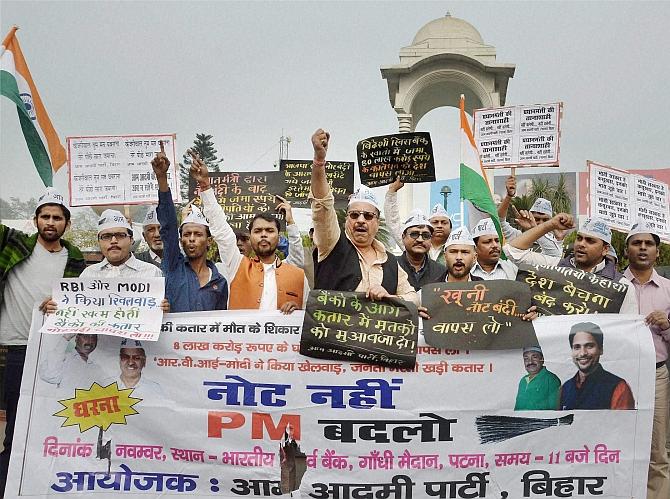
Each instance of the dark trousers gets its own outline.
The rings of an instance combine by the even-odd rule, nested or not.
[[[26,352],[25,347],[13,347],[9,346],[6,358],[6,365],[4,371],[3,383],[4,387],[4,403],[6,410],[6,425],[4,443],[4,448],[0,455],[0,493],[4,498],[4,492],[6,484],[14,430],[15,426],[20,390]]]

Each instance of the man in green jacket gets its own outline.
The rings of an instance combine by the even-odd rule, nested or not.
[[[528,374],[520,379],[515,406],[515,410],[558,410],[561,383],[559,378],[544,367],[544,359],[542,351],[539,346],[531,346],[523,349],[523,358],[525,368]]]
[[[63,277],[78,277],[85,267],[85,260],[79,249],[61,238],[70,223],[70,213],[61,195],[51,187],[39,198],[33,221],[38,232],[31,236],[0,224],[0,344],[7,347],[6,363],[3,380],[6,421],[4,448],[0,456],[0,495],[4,494],[20,389],[33,308],[37,305],[44,312],[51,296],[52,286]]]

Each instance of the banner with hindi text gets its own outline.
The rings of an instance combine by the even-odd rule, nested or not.
[[[518,498],[569,495],[587,498],[645,497],[653,401],[654,349],[641,317],[616,315],[558,316],[536,320],[535,327],[544,355],[544,367],[565,384],[576,375],[567,337],[573,325],[584,320],[597,323],[604,333],[607,347],[598,361],[606,371],[625,380],[634,398],[633,410],[514,410],[518,389],[526,374],[521,350],[481,351],[447,350],[419,344],[416,367],[406,370],[352,362],[309,359],[298,354],[302,312],[287,315],[252,310],[166,314],[159,342],[125,345],[116,338],[100,336],[86,363],[77,364],[77,341],[37,333],[42,316],[36,311],[28,348],[7,490],[10,497],[146,497],[184,495],[191,497],[280,497],[327,498],[386,497],[390,499],[429,498]],[[68,382],[45,376],[45,362],[55,366],[54,353],[79,374]],[[126,387],[130,365],[138,382]]]

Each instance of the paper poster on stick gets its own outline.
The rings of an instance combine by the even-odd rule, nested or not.
[[[435,173],[435,166],[431,139],[429,132],[414,132],[372,137],[360,141],[357,146],[357,154],[361,183],[369,187],[377,187],[389,184],[399,177],[406,183],[432,182],[436,180]]]
[[[175,134],[149,134],[143,135],[90,136],[67,137],[69,173],[70,206],[154,204],[158,203],[158,185],[151,166],[151,161],[160,150],[160,142],[163,141],[164,151],[170,161],[170,168],[167,174],[174,201],[179,202],[179,178],[177,170]]]
[[[589,203],[588,214],[602,219],[615,229],[625,232],[639,219],[643,219],[660,237],[665,242],[670,242],[670,233],[669,188],[667,184],[654,179],[591,161],[587,161],[589,177]]]
[[[560,121],[562,110],[562,102],[545,104],[512,106],[505,107],[478,109],[474,111],[474,129],[475,139],[483,167],[490,168],[525,166],[559,166],[559,156]]]

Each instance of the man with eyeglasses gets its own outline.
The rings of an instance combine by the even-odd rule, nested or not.
[[[314,239],[318,252],[315,274],[315,289],[365,292],[368,299],[379,300],[392,295],[418,304],[417,293],[408,281],[407,273],[398,263],[393,255],[387,252],[382,244],[375,239],[379,228],[379,206],[375,194],[368,188],[362,185],[350,198],[348,206],[344,233],[340,230],[334,205],[334,197],[325,173],[326,156],[330,135],[322,129],[318,129],[312,136],[314,155],[312,169],[310,198],[314,228]]]
[[[80,249],[61,238],[70,224],[70,212],[65,204],[63,196],[50,186],[38,200],[33,221],[38,231],[34,234],[29,235],[0,224],[0,343],[7,348],[3,379],[3,396],[6,412],[4,448],[0,456],[0,497],[4,492],[11,450],[22,376],[26,353],[26,347],[31,325],[33,307],[38,304],[41,311],[46,311],[54,283],[64,277],[78,277],[85,267],[85,261]]]
[[[104,387],[111,383],[116,382],[119,389],[134,389],[130,396],[134,398],[159,400],[164,398],[164,393],[160,385],[144,376],[142,372],[146,365],[146,353],[140,341],[125,338],[121,341],[119,355],[119,361],[120,373],[118,377],[106,379],[103,383]]]
[[[104,259],[99,263],[89,266],[82,272],[81,277],[94,278],[139,277],[163,277],[162,271],[157,266],[140,260],[134,256],[131,250],[133,242],[133,234],[131,226],[123,214],[115,210],[108,209],[103,212],[98,221],[98,243]]]
[[[423,285],[435,282],[443,282],[446,277],[446,267],[428,257],[433,231],[433,227],[425,215],[418,209],[413,210],[401,227],[397,199],[397,189],[393,187],[403,183],[398,179],[389,188],[385,197],[384,210],[389,231],[396,242],[404,251],[398,259],[399,264],[407,273],[409,282],[418,293]]]

